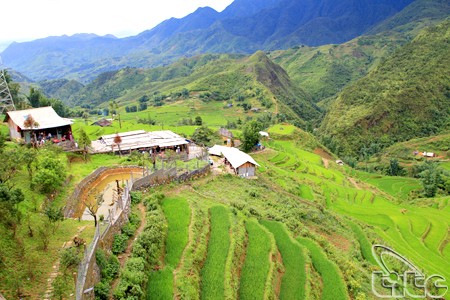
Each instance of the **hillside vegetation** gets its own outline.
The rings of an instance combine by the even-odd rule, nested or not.
[[[284,70],[273,62],[262,52],[258,52],[251,56],[247,57],[228,55],[204,55],[193,58],[181,60],[169,66],[150,69],[138,69],[128,68],[115,72],[104,73],[66,101],[69,105],[96,106],[107,108],[111,100],[115,99],[120,106],[133,105],[139,106],[143,94],[147,97],[148,104],[157,107],[179,101],[195,98],[202,100],[209,107],[219,103],[223,106],[232,105],[237,108],[242,107],[246,111],[252,108],[277,114],[281,114],[300,125],[307,121],[317,119],[320,115],[320,111],[312,102],[310,97],[293,83]]]
[[[448,61],[450,31],[449,27],[450,21],[446,21],[438,25],[427,29],[422,32],[410,43],[399,49],[365,77],[345,88],[330,108],[321,127],[320,133],[327,141],[327,145],[339,154],[358,155],[363,148],[369,148],[371,144],[377,144],[381,147],[387,146],[395,142],[407,140],[414,137],[429,136],[440,132],[449,127],[450,105],[450,87],[449,83],[450,65],[443,62]]]

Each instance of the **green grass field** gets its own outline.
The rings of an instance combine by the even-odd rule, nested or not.
[[[346,174],[348,169],[332,165],[327,169],[320,164],[318,156],[311,153],[305,155],[303,150],[295,148],[295,141],[270,141],[269,146],[274,147],[276,151],[268,156],[256,154],[255,159],[264,166],[264,175],[269,175],[272,181],[279,183],[285,189],[297,194],[302,198],[311,200],[311,196],[303,191],[296,192],[298,185],[306,185],[313,190],[315,195],[314,200],[326,206],[337,213],[355,218],[364,223],[374,227],[376,234],[388,244],[430,273],[435,273],[450,277],[450,269],[447,245],[442,249],[443,242],[448,232],[450,216],[448,209],[448,202],[436,200],[436,207],[417,207],[406,203],[398,204],[392,200],[396,198],[402,201],[408,198],[410,191],[420,188],[420,183],[417,179],[401,177],[392,177],[353,171]],[[347,180],[347,176],[354,177],[367,184],[377,188],[387,194],[381,194],[371,190],[364,190]],[[365,258],[370,261],[369,245],[364,240],[357,230],[355,232]],[[301,166],[297,168],[287,168],[282,166]],[[430,223],[430,229],[425,236],[424,233]]]
[[[248,245],[244,264],[242,269],[239,293],[239,299],[264,299],[265,292],[267,288],[267,280],[269,275],[271,251],[271,240],[268,232],[261,227],[256,220],[250,220],[245,223],[248,236]]]
[[[210,209],[211,226],[210,237],[208,243],[208,248],[206,260],[201,273],[201,299],[225,299],[225,289],[224,285],[225,279],[225,266],[228,254],[230,243],[230,223],[228,211],[224,206],[215,206]]]
[[[284,268],[286,268],[282,278],[280,294],[280,299],[306,299],[306,282],[305,253],[305,249],[292,239],[283,225],[277,222],[263,220],[259,222],[268,229],[274,236],[278,248],[281,254]]]
[[[326,300],[330,300],[349,299],[346,288],[346,285],[343,279],[339,269],[336,264],[330,261],[319,245],[310,239],[298,237],[297,241],[308,249],[312,259],[313,266],[319,273],[321,275],[323,286],[321,299]]]
[[[190,221],[190,208],[188,203],[185,199],[179,198],[168,198],[163,201],[162,206],[168,225],[168,231],[165,246],[164,267],[162,270],[150,272],[148,286],[147,299],[168,299],[173,297],[174,291],[173,283],[174,281],[173,272],[180,262],[183,251],[188,241],[188,228]]]

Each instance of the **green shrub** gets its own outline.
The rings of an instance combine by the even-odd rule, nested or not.
[[[120,281],[114,292],[114,298],[119,300],[126,299],[143,299],[145,287],[147,282],[147,276],[145,266],[145,262],[143,258],[139,257],[131,257],[127,262],[121,274]]]
[[[72,266],[77,266],[80,262],[81,261],[80,254],[78,248],[74,247],[72,247],[66,249],[62,252],[60,262],[61,266],[65,267],[66,269]]]
[[[94,286],[95,298],[97,300],[106,300],[109,298],[109,294],[110,286],[108,282],[104,280],[102,280]]]
[[[121,230],[122,230],[122,234],[124,234],[128,237],[134,236],[133,235],[135,231],[136,231],[137,227],[136,225],[129,222],[124,225]]]
[[[114,254],[118,254],[123,252],[126,250],[128,237],[126,234],[115,234],[114,237],[112,247],[112,251]]]
[[[131,197],[131,203],[133,204],[137,204],[141,203],[142,199],[142,193],[138,191],[133,191],[130,193]]]

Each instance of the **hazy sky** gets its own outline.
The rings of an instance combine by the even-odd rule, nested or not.
[[[12,41],[24,41],[42,38],[49,36],[70,35],[77,33],[94,33],[99,35],[112,34],[118,37],[130,36],[152,28],[162,21],[171,17],[181,18],[194,11],[199,7],[209,6],[220,12],[234,0],[121,0],[9,0],[2,3],[0,7],[2,11],[0,34],[0,52]]]

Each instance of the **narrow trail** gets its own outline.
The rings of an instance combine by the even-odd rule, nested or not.
[[[47,280],[47,287],[44,296],[44,300],[51,299],[52,299],[53,289],[53,282],[59,274],[60,263],[60,259],[58,256],[58,258],[53,265],[53,271],[49,274],[49,278]],[[61,248],[62,249],[68,248],[72,246],[74,238],[83,232],[86,227],[87,226],[80,226],[82,227],[78,227],[78,233],[74,236],[67,242],[64,242],[64,243]]]
[[[144,229],[146,224],[146,209],[143,203],[142,202],[138,204],[138,208],[141,214],[141,221],[140,225],[137,229],[132,238],[129,239],[127,247],[124,253],[118,255],[118,258],[120,263],[121,269],[123,268],[125,263],[131,255],[132,249],[134,242],[136,239]],[[113,299],[112,294],[117,285],[119,280],[118,279],[120,278],[115,278],[111,284],[110,295],[109,299]]]
[[[347,177],[347,178],[352,184],[356,189],[361,190],[361,188],[358,184],[355,179],[351,177]]]
[[[322,161],[325,168],[328,169],[329,167],[329,160],[322,157]]]

